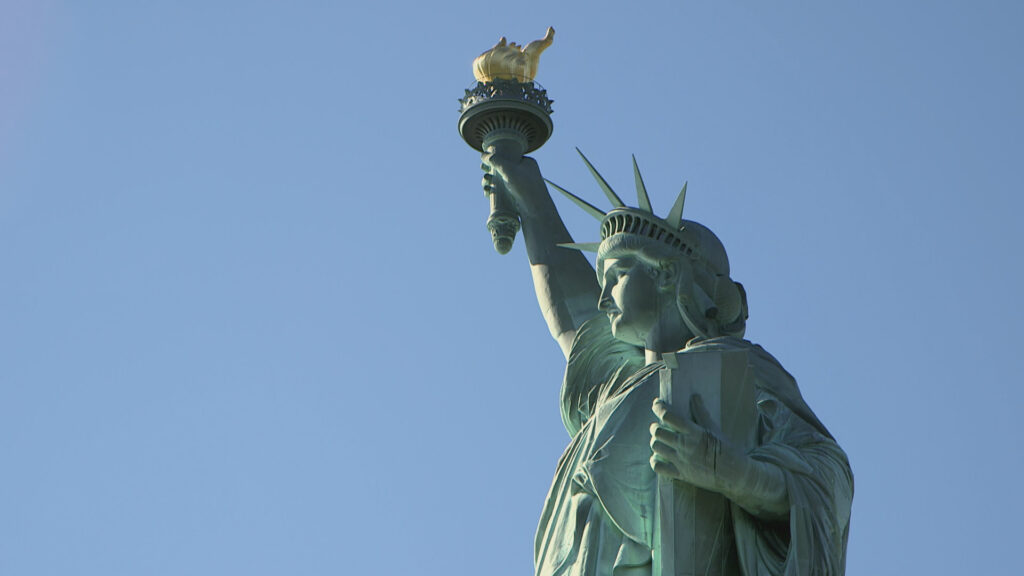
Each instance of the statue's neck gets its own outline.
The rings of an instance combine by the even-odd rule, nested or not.
[[[645,349],[645,365],[650,365],[654,363],[658,362],[662,360],[663,353],[648,349]]]
[[[693,338],[693,334],[689,329],[674,307],[662,306],[659,320],[652,328],[645,341],[645,359],[648,364],[659,361],[662,355],[668,353],[673,353],[684,348],[687,342]]]

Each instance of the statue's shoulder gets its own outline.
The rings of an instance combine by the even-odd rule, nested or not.
[[[720,354],[732,356],[741,355],[746,363],[745,378],[752,378],[757,389],[788,398],[797,399],[801,397],[795,378],[785,370],[779,361],[760,346],[744,339],[728,336],[692,340],[678,353],[682,355],[701,354]],[[802,399],[796,402],[802,403]]]
[[[760,371],[782,377],[795,383],[795,379],[784,369],[781,363],[761,346],[744,339],[728,336],[712,338],[691,340],[684,349],[678,352],[682,354],[717,352],[746,352],[748,356],[748,362]]]
[[[583,369],[606,376],[615,371],[625,362],[642,364],[644,356],[643,350],[619,340],[613,336],[608,318],[604,315],[600,315],[586,321],[577,331],[569,356],[567,376],[576,370]]]
[[[713,338],[694,338],[687,343],[686,347],[679,351],[681,353],[696,353],[719,350],[721,351],[744,350],[761,347],[746,340],[730,336],[722,336]]]
[[[595,409],[602,392],[606,395],[613,390],[620,390],[644,365],[644,355],[642,350],[614,338],[607,316],[602,314],[586,321],[577,332],[568,360],[560,396],[560,402],[563,421],[570,436],[575,435]]]
[[[681,353],[689,353],[716,352],[725,353],[737,351],[745,351],[749,370],[748,373],[753,376],[756,387],[761,392],[768,393],[825,436],[832,438],[831,434],[816,416],[803,398],[796,380],[782,365],[778,360],[759,345],[743,339],[732,337],[719,337],[708,339],[691,341]]]

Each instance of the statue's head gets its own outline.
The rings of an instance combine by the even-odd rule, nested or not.
[[[635,170],[640,208],[626,207],[591,165],[586,162],[616,208],[604,213],[557,186],[553,186],[602,220],[600,243],[566,245],[571,248],[597,250],[597,272],[602,289],[599,307],[609,315],[615,337],[636,345],[644,345],[651,330],[675,318],[680,319],[689,336],[710,337],[725,335],[742,337],[747,316],[746,299],[742,287],[731,280],[727,255],[722,243],[706,226],[681,218],[686,187],[665,219],[655,216],[638,170]]]
[[[602,226],[602,240],[598,247],[597,270],[602,287],[601,309],[612,312],[613,329],[618,321],[622,326],[617,337],[638,344],[636,340],[665,315],[662,308],[667,306],[680,316],[692,336],[742,335],[745,329],[746,309],[742,288],[731,280],[726,252],[720,240],[706,227],[693,221],[682,220],[677,228],[662,219],[640,210],[621,207],[608,213]]]

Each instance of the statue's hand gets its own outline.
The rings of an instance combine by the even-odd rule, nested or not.
[[[669,412],[669,406],[659,399],[654,400],[653,411],[659,421],[651,425],[651,447],[653,452],[650,463],[656,473],[702,488],[719,493],[758,517],[767,520],[781,520],[786,518],[789,512],[788,488],[782,470],[774,465],[753,459],[740,449],[730,444],[710,416],[699,395],[693,395],[690,402],[693,422]]]
[[[498,181],[502,182],[521,214],[529,211],[539,204],[540,200],[548,194],[537,163],[533,158],[521,156],[499,141],[496,145],[491,146],[483,154],[481,167],[485,172],[482,182],[485,192],[490,193]]]
[[[754,465],[753,461],[744,453],[729,443],[711,417],[699,395],[692,395],[690,403],[690,410],[694,417],[692,421],[670,412],[668,404],[659,399],[655,400],[652,409],[659,421],[652,424],[650,429],[652,454],[650,464],[656,473],[702,488],[728,495],[731,488],[739,485]]]

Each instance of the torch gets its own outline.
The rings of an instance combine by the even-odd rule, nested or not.
[[[547,97],[546,91],[534,81],[540,54],[553,42],[554,29],[549,27],[544,38],[531,42],[524,47],[508,42],[503,36],[497,44],[474,60],[473,67],[476,85],[466,90],[464,97],[460,99],[460,116],[458,127],[462,138],[473,148],[481,152],[488,150],[491,146],[502,147],[519,156],[536,150],[548,140],[554,128],[550,118],[552,101]],[[520,226],[519,215],[504,183],[499,179],[494,179],[484,190],[490,201],[490,213],[487,222],[496,251],[504,255],[510,250]]]

